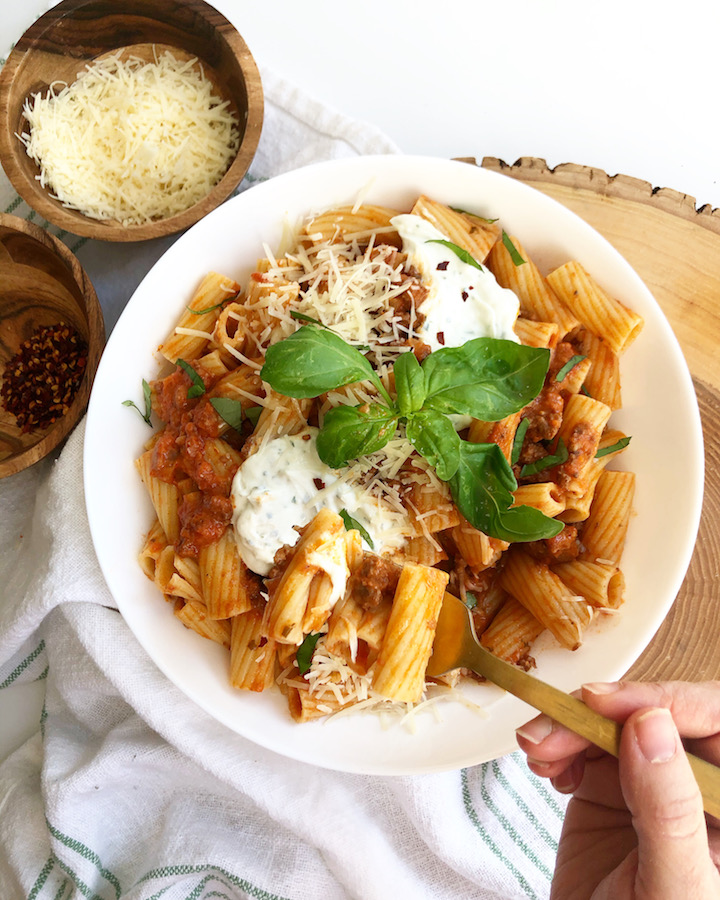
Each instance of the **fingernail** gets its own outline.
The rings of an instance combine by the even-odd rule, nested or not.
[[[658,708],[650,710],[639,716],[635,723],[635,729],[638,745],[645,758],[652,763],[665,763],[672,759],[677,751],[678,743],[677,731],[674,724],[669,709]]]
[[[533,744],[539,744],[552,733],[554,722],[549,716],[542,714],[516,730],[516,734],[524,738]]]
[[[571,766],[550,780],[553,786],[558,792],[565,794],[573,793],[578,787],[577,779]]]
[[[607,694],[615,692],[620,689],[621,685],[618,681],[613,683],[592,683],[582,684],[582,690],[592,694]]]

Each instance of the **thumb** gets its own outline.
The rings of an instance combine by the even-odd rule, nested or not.
[[[680,897],[720,897],[720,879],[710,860],[707,830],[700,793],[669,710],[661,708],[639,710],[627,720],[623,729],[620,754],[620,779],[626,802],[633,816],[633,824],[638,838],[638,860],[635,890],[636,896],[662,900]]]

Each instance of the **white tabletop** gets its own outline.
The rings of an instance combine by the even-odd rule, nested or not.
[[[715,39],[720,32],[720,4],[715,0],[634,0],[606,0],[601,4],[563,0],[525,0],[491,5],[478,0],[390,0],[347,5],[321,0],[275,0],[271,3],[253,3],[248,0],[215,0],[214,5],[235,24],[261,67],[271,68],[338,112],[373,123],[394,140],[403,152],[439,156],[494,156],[511,163],[521,156],[543,157],[551,166],[570,161],[640,178],[657,187],[670,187],[694,197],[699,205],[720,206],[720,123]],[[0,760],[37,729],[43,693],[42,684],[16,685],[0,691]],[[47,4],[45,0],[3,1],[0,19],[0,55]]]

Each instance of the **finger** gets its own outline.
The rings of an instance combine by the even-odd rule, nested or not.
[[[720,734],[720,681],[699,683],[675,682],[650,683],[634,682],[600,683],[585,684],[582,688],[582,699],[593,709],[617,721],[623,721],[633,712],[642,708],[665,708],[670,711],[679,731],[684,737],[703,738]]]
[[[590,746],[590,742],[561,725],[545,714],[541,714],[516,730],[517,741],[520,749],[535,760],[550,763],[564,760],[569,757],[582,752]]]
[[[638,839],[638,864],[636,888],[643,896],[659,898],[720,896],[720,877],[710,861],[707,831],[701,796],[683,749],[679,734],[669,710],[664,707],[639,710],[629,716],[623,728],[619,762],[620,779],[627,804],[633,816],[633,823]]]
[[[558,778],[560,784],[579,784],[584,766],[584,753],[557,760],[549,761],[539,760],[528,755],[526,762],[531,771],[540,777],[548,778],[554,783]],[[564,773],[572,767],[574,775],[564,778]],[[573,791],[574,787],[568,790]],[[564,790],[561,792],[570,792]]]

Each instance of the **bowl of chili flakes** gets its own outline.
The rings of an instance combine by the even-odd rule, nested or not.
[[[104,321],[95,290],[78,260],[61,241],[32,223],[8,214],[0,214],[0,478],[15,474],[44,458],[59,446],[79,422],[86,408],[93,380],[105,342]]]

